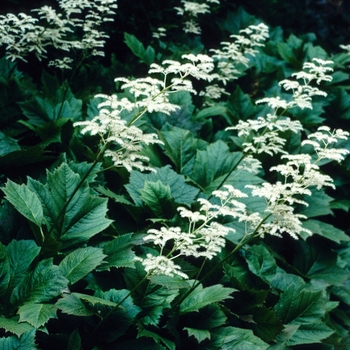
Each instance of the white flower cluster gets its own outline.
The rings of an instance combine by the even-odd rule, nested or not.
[[[243,151],[247,154],[255,154],[266,153],[270,155],[281,153],[287,153],[284,149],[286,139],[278,135],[281,132],[291,131],[296,133],[304,129],[299,121],[293,121],[287,117],[279,117],[268,113],[266,118],[260,117],[254,120],[250,120],[244,121],[240,120],[236,126],[229,127],[225,130],[237,130],[239,137],[244,136],[247,141],[243,143]],[[261,133],[258,131],[262,130]]]
[[[336,143],[342,139],[347,140],[349,136],[349,133],[341,129],[337,129],[332,131],[328,126],[319,127],[317,132],[312,134],[308,135],[308,140],[303,140],[302,145],[308,144],[313,146],[316,153],[319,159],[325,159],[334,160],[338,162],[344,160],[344,156],[348,154],[349,150],[345,149],[329,148],[329,146]]]
[[[122,83],[121,88],[122,89],[133,95],[132,102],[125,97],[119,100],[117,96],[97,95],[97,97],[101,97],[106,100],[99,105],[100,110],[99,115],[88,121],[77,122],[73,125],[83,127],[82,133],[88,133],[92,135],[99,134],[104,145],[108,144],[112,146],[105,151],[105,155],[111,158],[115,166],[120,167],[125,167],[129,172],[133,169],[137,169],[141,171],[152,169],[143,164],[149,160],[146,156],[139,155],[143,144],[147,144],[161,143],[156,134],[144,134],[142,130],[133,125],[131,125],[145,113],[160,112],[170,115],[169,114],[179,108],[179,106],[171,103],[168,98],[169,94],[179,91],[187,91],[196,93],[192,86],[191,80],[186,79],[190,76],[199,79],[210,79],[210,72],[213,68],[212,59],[205,55],[197,55],[189,54],[181,57],[189,62],[182,64],[180,62],[168,60],[163,62],[162,65],[152,64],[148,74],[163,74],[163,79],[161,80],[149,77],[130,80],[126,78],[116,78],[115,80]],[[134,112],[134,117],[129,126],[120,116],[123,111]],[[170,74],[171,80],[168,85],[167,79]]]
[[[329,148],[329,145],[334,144],[343,139],[348,139],[349,133],[339,129],[332,131],[327,126],[321,126],[316,133],[308,134],[308,140],[303,141],[302,145],[309,144],[313,146],[317,154],[317,158],[314,162],[310,154],[297,154],[295,155],[285,154],[280,158],[288,160],[285,164],[280,164],[271,168],[270,171],[275,171],[285,178],[283,182],[278,181],[274,184],[267,183],[263,183],[262,186],[248,185],[247,187],[252,189],[252,195],[265,198],[267,203],[266,213],[270,214],[270,219],[263,223],[259,228],[258,234],[268,233],[279,236],[284,232],[289,233],[293,238],[298,239],[299,232],[305,232],[312,235],[312,232],[302,227],[301,219],[307,219],[304,215],[294,213],[293,204],[309,205],[299,197],[312,194],[309,188],[314,186],[318,189],[325,187],[330,187],[335,188],[331,177],[321,172],[317,163],[324,159],[340,161],[350,152],[344,149]]]
[[[225,88],[220,86],[219,84],[226,86],[228,82],[237,79],[241,73],[238,67],[240,64],[248,67],[249,61],[249,55],[254,56],[258,52],[256,48],[259,47],[264,46],[263,42],[269,37],[268,28],[265,24],[261,23],[257,25],[252,25],[240,31],[238,35],[230,35],[235,40],[232,42],[221,42],[222,49],[210,49],[214,52],[213,57],[216,68],[211,74],[211,80],[217,81],[205,88],[205,90],[200,92],[200,96],[204,96],[206,100],[204,104],[209,106],[214,104],[213,100],[220,99],[225,94],[229,95],[230,93],[225,90]]]
[[[177,11],[177,14],[185,17],[186,18],[183,29],[186,33],[201,34],[201,29],[197,21],[196,22],[198,15],[207,13],[211,12],[209,3],[220,4],[220,0],[206,0],[206,2],[189,1],[185,0],[181,0],[182,7],[177,7],[173,8]]]
[[[257,25],[253,25],[241,30],[238,35],[231,35],[231,37],[235,39],[233,42],[221,42],[222,49],[211,49],[214,53],[213,58],[217,59],[218,72],[215,74],[215,78],[225,84],[229,81],[238,78],[239,72],[236,67],[239,63],[248,67],[249,59],[246,55],[254,56],[257,52],[256,47],[264,46],[263,42],[269,37],[268,27],[265,24],[261,23]]]
[[[267,103],[275,112],[280,108],[284,110],[294,107],[298,107],[302,109],[307,108],[312,109],[312,97],[317,95],[326,97],[328,95],[316,87],[309,86],[311,82],[315,80],[318,85],[322,81],[331,81],[332,77],[326,73],[332,72],[334,70],[328,66],[334,63],[331,61],[325,61],[314,57],[313,62],[306,62],[303,66],[303,71],[291,74],[297,80],[292,80],[286,79],[278,83],[286,90],[291,90],[293,95],[291,101],[287,101],[280,98],[264,98],[256,102],[257,104],[262,103]],[[303,84],[299,84],[298,80],[302,80]]]
[[[109,144],[109,148],[105,152],[105,156],[110,157],[116,167],[125,167],[130,172],[133,168],[142,171],[148,170],[155,171],[151,168],[143,164],[149,160],[148,157],[140,155],[143,145],[146,144],[162,143],[158,138],[156,134],[144,134],[142,130],[133,125],[128,126],[125,120],[121,119],[121,114],[124,110],[128,111],[132,111],[134,107],[132,103],[125,97],[118,101],[117,96],[97,95],[97,96],[106,100],[98,105],[99,115],[88,121],[75,122],[74,126],[82,126],[82,134],[88,133],[91,135],[99,135],[104,145]]]
[[[47,51],[47,47],[51,46],[57,49],[68,52],[73,49],[81,50],[92,55],[103,55],[104,53],[100,49],[104,45],[107,35],[99,29],[103,22],[109,21],[113,21],[111,16],[115,14],[116,0],[57,0],[62,13],[58,13],[51,6],[44,6],[38,9],[31,10],[38,13],[38,19],[20,12],[17,16],[13,14],[8,14],[5,16],[0,16],[0,46],[5,44],[7,57],[13,61],[17,59],[26,61],[25,57],[30,53],[34,53],[39,60],[46,56]],[[52,61],[50,65],[56,65],[60,68],[68,68],[70,62],[68,56],[62,60]],[[77,31],[81,31],[81,39],[77,41],[74,37]]]
[[[196,94],[191,81],[187,78],[191,76],[196,79],[211,80],[210,73],[214,66],[210,57],[206,55],[200,54],[197,55],[189,54],[181,57],[188,62],[182,63],[172,60],[164,60],[161,65],[152,62],[148,74],[162,74],[162,80],[149,77],[131,80],[124,78],[117,78],[114,80],[122,82],[121,89],[128,90],[134,97],[133,103],[135,114],[139,118],[146,112],[161,112],[169,115],[172,111],[173,112],[180,107],[171,103],[168,98],[169,94],[179,91],[187,91]],[[170,82],[167,81],[170,75]]]
[[[157,39],[159,39],[166,36],[166,29],[163,27],[158,27],[156,31],[152,33],[152,37],[153,37]]]
[[[332,77],[326,74],[333,70],[328,65],[332,64],[332,61],[326,61],[316,58],[311,62],[307,62],[303,65],[304,71],[292,74],[296,79],[295,81],[291,80],[284,80],[279,83],[287,90],[292,90],[292,97],[290,101],[282,99],[279,96],[260,99],[255,103],[267,103],[273,110],[273,114],[267,114],[266,118],[258,117],[257,119],[244,121],[240,120],[237,125],[226,129],[227,130],[238,130],[238,137],[245,137],[245,141],[243,144],[243,151],[247,154],[253,154],[266,153],[271,155],[279,153],[285,154],[284,146],[286,142],[285,138],[279,136],[281,132],[290,131],[297,133],[304,129],[299,121],[293,121],[287,117],[281,117],[282,114],[278,115],[280,109],[284,111],[293,107],[306,108],[312,108],[312,97],[316,95],[322,96],[326,96],[326,93],[315,87],[309,86],[310,82],[314,81],[318,84],[322,81],[331,81]],[[302,85],[296,80],[304,80]]]
[[[260,221],[260,217],[255,213],[255,215],[247,215],[245,205],[236,199],[247,197],[247,195],[230,185],[226,185],[223,190],[218,190],[213,192],[213,196],[220,200],[220,205],[214,204],[203,198],[197,199],[201,206],[199,211],[192,211],[183,207],[178,208],[181,217],[188,219],[188,228],[185,232],[179,227],[161,227],[159,230],[155,229],[150,229],[144,240],[159,246],[160,250],[159,256],[147,255],[145,259],[137,258],[145,267],[146,271],[153,274],[162,274],[171,276],[178,275],[182,277],[189,278],[181,270],[179,266],[174,264],[173,260],[181,256],[204,257],[211,260],[225,245],[225,237],[229,232],[234,230],[215,221],[220,216],[229,216],[245,222],[253,226]],[[169,252],[164,251],[169,248]]]

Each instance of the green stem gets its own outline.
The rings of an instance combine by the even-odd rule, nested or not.
[[[226,261],[231,257],[233,256],[236,251],[240,249],[245,245],[247,244],[255,238],[259,236],[257,233],[260,228],[263,224],[272,214],[270,213],[262,220],[252,233],[252,235],[251,233],[247,239],[246,240],[247,235],[245,234],[241,240],[231,252],[223,259],[218,262],[196,283],[178,300],[176,302],[173,306],[172,304],[172,309],[173,309],[180,305],[196,288],[214,272]]]
[[[117,305],[110,310],[100,321],[95,327],[90,334],[89,340],[95,334],[106,321],[119,307],[121,304],[131,296],[133,292],[137,290],[147,279],[150,273],[147,273],[132,289],[121,301],[117,303]]]

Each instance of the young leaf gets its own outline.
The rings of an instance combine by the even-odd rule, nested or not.
[[[124,40],[127,46],[130,48],[134,55],[141,59],[141,61],[142,61],[148,65],[149,65],[154,62],[155,58],[155,53],[154,49],[150,46],[148,46],[146,50],[144,46],[134,35],[127,34],[129,33],[124,33]]]
[[[8,332],[15,334],[19,337],[24,333],[33,329],[33,328],[30,324],[26,323],[19,323],[19,318],[18,316],[14,316],[10,318],[6,318],[2,316],[0,316],[0,328],[4,329],[7,333]]]
[[[47,302],[61,294],[67,287],[68,281],[60,272],[58,266],[53,265],[52,258],[40,261],[36,266],[35,269],[25,276],[14,289],[10,299],[12,304],[17,305],[22,305],[26,302],[32,302],[36,303]]]
[[[80,248],[75,250],[66,256],[61,262],[59,266],[62,275],[66,277],[70,281],[71,285],[78,281],[84,277],[90,272],[100,265],[102,261],[106,256],[106,255],[102,253],[102,248],[87,247],[85,248]]]
[[[39,226],[41,226],[43,219],[43,209],[39,199],[37,195],[24,184],[20,185],[8,180],[5,187],[2,189],[6,196],[5,198],[24,216],[29,220]]]
[[[35,330],[31,330],[24,333],[18,339],[16,336],[4,337],[0,338],[0,349],[9,350],[36,350],[37,348],[35,344]]]
[[[208,305],[228,299],[233,298],[229,295],[236,290],[232,288],[226,288],[219,284],[203,288],[201,284],[190,294],[184,299],[180,305],[180,312],[182,314],[191,312],[196,311]]]
[[[57,309],[54,305],[46,304],[25,304],[19,308],[18,313],[20,317],[18,322],[26,322],[30,324],[35,328],[39,328],[48,322],[49,319],[53,318],[57,318]]]

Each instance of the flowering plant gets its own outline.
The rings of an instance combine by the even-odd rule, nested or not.
[[[139,18],[134,33],[122,33],[125,5],[111,0],[83,1],[58,0],[56,9],[45,5],[29,14],[9,14],[1,16],[0,42],[4,57],[0,60],[1,86],[3,92],[0,153],[2,204],[0,208],[0,348],[44,349],[50,347],[73,349],[147,348],[152,349],[232,349],[333,348],[349,346],[348,335],[350,303],[347,291],[350,279],[349,232],[343,219],[350,207],[348,179],[350,146],[344,120],[349,119],[348,76],[349,48],[330,57],[321,47],[315,46],[311,36],[285,38],[281,30],[268,26],[240,9],[232,12],[230,5],[216,0],[168,2],[156,8],[160,17],[150,15],[148,26],[154,32],[137,37],[143,22]],[[211,14],[214,20],[209,25],[222,40],[206,46],[206,27],[202,19]],[[45,61],[40,81],[22,61],[34,59]],[[125,51],[108,46],[108,37],[114,40],[124,37]],[[183,25],[159,22],[164,16]],[[131,55],[123,58],[128,47]]]

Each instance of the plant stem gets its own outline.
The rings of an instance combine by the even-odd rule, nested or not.
[[[223,259],[218,262],[196,283],[178,300],[176,302],[172,307],[173,308],[177,307],[206,279],[214,272],[226,261],[235,254],[236,251],[240,249],[251,241],[255,238],[259,236],[259,234],[257,233],[259,229],[262,225],[272,214],[270,212],[265,218],[261,220],[259,224],[249,236],[246,240],[247,234],[245,234],[241,240],[231,252]]]
[[[95,327],[90,334],[90,339],[98,330],[106,321],[118,308],[121,304],[131,296],[133,292],[139,288],[147,279],[149,277],[150,273],[147,273],[132,289],[122,300],[118,302],[116,306],[111,309],[100,321]]]

